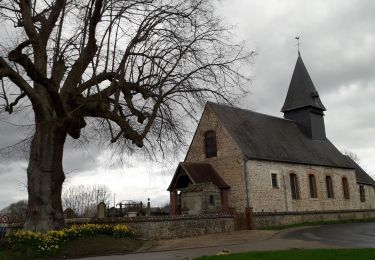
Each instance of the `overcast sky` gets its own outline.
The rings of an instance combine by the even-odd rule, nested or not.
[[[217,13],[224,18],[225,23],[235,25],[234,38],[246,41],[249,50],[256,50],[258,54],[254,60],[254,64],[245,69],[250,70],[253,77],[252,83],[245,87],[252,93],[241,101],[241,106],[264,113],[282,117],[280,110],[284,101],[297,57],[296,34],[301,36],[301,53],[305,64],[327,110],[325,118],[327,137],[341,150],[349,150],[356,153],[361,160],[362,167],[375,178],[375,8],[375,1],[371,0],[329,0],[282,0],[222,0],[217,2]],[[75,145],[69,144],[65,151],[64,168],[68,178],[64,186],[83,184],[105,184],[116,194],[116,201],[133,199],[146,201],[149,196],[153,205],[162,205],[170,199],[166,190],[179,159],[157,164],[137,159],[129,159],[127,163],[121,167],[112,163],[107,153],[92,146],[75,149]],[[23,155],[10,158],[0,157],[0,209],[12,202],[27,198],[26,183],[26,171],[27,163]],[[13,126],[5,116],[0,115],[0,148],[17,142],[24,133],[23,128]],[[195,126],[190,126],[193,131]]]

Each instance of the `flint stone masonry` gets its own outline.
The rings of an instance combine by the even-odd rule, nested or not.
[[[243,156],[238,146],[228,132],[223,126],[215,114],[209,106],[207,106],[201,118],[195,134],[186,156],[185,161],[188,162],[205,162],[210,163],[223,179],[226,183],[230,183],[229,197],[229,205],[234,208],[237,212],[244,212],[246,207],[246,199],[244,195],[246,192],[244,182],[245,182],[244,173],[244,165]],[[216,133],[217,149],[217,157],[206,158],[205,154],[204,139],[205,132],[209,131],[213,129]]]
[[[304,212],[262,212],[254,213],[253,219],[255,228],[274,227],[293,224],[298,223],[303,223],[325,221],[357,220],[358,219],[375,219],[375,210],[347,210],[339,211],[335,211],[322,211],[310,212],[312,211]]]
[[[359,186],[356,182],[355,174],[354,170],[350,169],[332,168],[326,167],[276,162],[253,160],[247,162],[250,203],[255,212],[281,212],[318,211],[370,209],[375,209],[375,196],[374,187],[365,184],[366,202],[360,202]],[[293,173],[297,175],[297,179],[300,199],[292,200],[289,174]],[[317,198],[311,198],[308,178],[309,174],[314,174],[316,181]],[[327,198],[326,176],[331,176],[332,180],[334,198]],[[347,177],[349,188],[350,199],[345,199],[343,193],[342,178]],[[271,173],[277,173],[278,179],[278,188],[273,188],[271,181]]]
[[[181,190],[181,198],[182,208],[183,214],[195,215],[219,212],[221,211],[220,196],[220,192],[219,188],[215,185],[211,183],[204,183],[202,184],[191,185],[186,188]],[[210,196],[213,196],[213,200],[214,204],[212,206],[210,203]]]
[[[97,219],[98,220],[86,219],[72,219],[66,221],[68,225],[75,224],[95,223],[116,224],[124,224],[128,226],[140,237],[147,239],[166,239],[188,237],[208,234],[234,231],[234,221],[232,216],[227,214],[215,214],[211,215],[182,216],[148,217],[126,218],[116,218],[103,220]]]
[[[234,225],[233,218],[216,218],[212,219],[198,218],[193,219],[177,220],[172,220],[160,222],[149,222],[139,223],[141,222],[128,223],[128,226],[134,230],[139,236],[150,239],[164,239],[179,238],[196,236],[215,233],[230,232],[234,231]]]

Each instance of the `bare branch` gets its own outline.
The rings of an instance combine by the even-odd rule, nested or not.
[[[33,89],[16,71],[11,68],[5,60],[1,57],[0,58],[0,77],[7,77],[25,93],[33,103],[37,102],[39,100],[36,94]]]
[[[90,19],[89,28],[89,37],[86,46],[80,56],[73,65],[71,70],[67,76],[67,78],[62,88],[62,91],[66,91],[69,89],[71,90],[75,88],[79,82],[81,78],[83,73],[89,64],[96,53],[97,49],[95,33],[96,33],[96,28],[101,18],[101,12],[103,0],[96,0],[94,10]]]

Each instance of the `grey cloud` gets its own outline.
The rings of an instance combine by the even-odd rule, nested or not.
[[[375,160],[374,156],[375,138],[375,101],[375,64],[375,18],[374,14],[375,6],[375,1],[302,1],[298,0],[280,1],[255,1],[244,0],[235,2],[227,0],[220,2],[220,12],[228,21],[237,25],[238,34],[245,38],[258,52],[253,69],[256,76],[250,90],[252,94],[242,101],[243,106],[265,113],[281,117],[280,109],[284,101],[297,56],[295,36],[300,33],[302,42],[301,49],[302,57],[327,109],[326,116],[327,133],[331,140],[341,149],[354,150],[362,159],[362,165],[371,172],[375,172]]]
[[[258,53],[253,65],[244,67],[244,71],[254,75],[254,81],[246,87],[252,94],[242,100],[241,106],[281,117],[280,110],[284,101],[297,56],[295,36],[301,34],[301,49],[302,57],[327,109],[325,120],[329,138],[340,149],[348,149],[357,153],[362,160],[362,167],[375,174],[375,64],[375,1],[369,0],[334,0],[330,1],[320,0],[271,0],[267,1],[255,0],[223,0],[218,2],[218,11],[229,23],[237,25],[234,38],[246,40],[251,49],[256,49]],[[100,174],[92,174],[98,167],[109,167],[107,162],[99,160],[98,151],[105,150],[106,146],[98,148],[95,144],[90,144],[83,148],[77,149],[77,145],[68,141],[64,156],[64,168],[68,175],[68,184],[97,179],[101,183],[115,179],[106,169]],[[123,181],[129,183],[135,182],[134,187],[124,186],[129,192],[123,192],[124,196],[134,195],[141,198],[145,187],[150,186],[150,180],[143,183],[135,181],[137,173],[131,170],[142,166],[135,160],[124,167],[122,171],[124,176]],[[155,176],[166,176],[164,184],[149,189],[161,203],[169,195],[165,190],[178,160],[173,160],[161,170],[151,171]],[[22,135],[22,131],[4,124],[0,120],[0,146],[15,141]],[[4,183],[16,183],[11,175],[0,172],[0,190],[8,189],[6,193],[0,193],[0,207],[4,196],[9,197],[24,193],[11,191]],[[13,174],[24,174],[24,169],[8,165],[5,159],[0,159],[1,166],[7,164]],[[194,131],[195,126],[191,126],[190,131]],[[17,185],[10,185],[17,190]]]
[[[27,199],[27,191],[25,186],[26,184],[26,166],[25,162],[19,161],[11,161],[7,162],[1,162],[0,165],[0,209],[1,209],[14,202],[23,199]]]
[[[65,144],[64,151],[63,164],[65,172],[75,172],[86,171],[94,169],[99,166],[97,158],[100,154],[100,149],[99,151],[94,143],[92,143],[83,145],[79,144],[75,141],[73,141],[69,138],[68,142]]]

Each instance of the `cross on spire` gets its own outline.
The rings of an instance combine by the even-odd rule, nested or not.
[[[300,57],[300,47],[301,43],[300,40],[300,36],[298,35],[294,38],[297,40],[297,44],[298,54]]]

